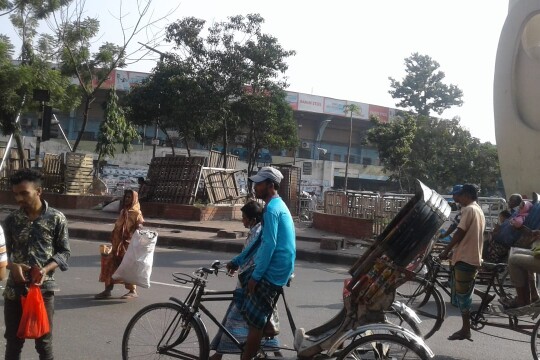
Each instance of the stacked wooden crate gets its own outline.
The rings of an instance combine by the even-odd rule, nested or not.
[[[43,184],[43,188],[45,192],[49,192],[62,193],[64,189],[63,188],[63,158],[64,158],[63,154],[52,154],[46,153],[44,157],[43,162],[42,172],[44,179]]]
[[[66,188],[65,193],[69,195],[85,194],[88,190],[92,183],[93,177],[93,158],[92,154],[85,154],[68,152],[66,154],[65,181]]]
[[[21,160],[17,148],[10,148],[6,161],[0,173],[0,189],[3,190],[11,191],[11,187],[9,179],[15,172],[27,166],[29,164]],[[29,160],[30,158],[30,149],[23,149],[26,154],[26,159]],[[0,148],[0,159],[4,156],[5,148]]]
[[[206,157],[191,157],[187,158],[174,156],[175,157],[161,157],[152,159],[148,173],[151,188],[149,201],[157,202],[193,205],[200,180],[202,167],[206,160]]]
[[[276,168],[281,172],[284,177],[280,184],[280,188],[278,192],[281,197],[286,204],[289,208],[291,214],[295,215],[299,215],[299,198],[301,178],[301,168],[290,165],[285,165],[281,164],[277,165],[271,165]]]

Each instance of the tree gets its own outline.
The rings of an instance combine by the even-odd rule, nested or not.
[[[171,24],[167,29],[166,39],[175,44],[175,50],[179,50],[178,59],[186,64],[185,68],[190,70],[189,76],[196,81],[202,92],[209,95],[198,101],[199,107],[206,113],[204,142],[211,144],[221,140],[223,147],[223,152],[227,153],[230,134],[236,134],[240,126],[239,118],[230,110],[234,103],[243,96],[247,89],[255,93],[263,92],[275,87],[283,89],[287,84],[282,77],[287,68],[285,59],[295,53],[283,49],[276,38],[262,32],[263,18],[256,13],[245,16],[232,16],[226,21],[213,23],[208,29],[206,38],[202,36],[205,24],[204,20],[188,17]],[[223,167],[227,167],[225,155]]]
[[[457,86],[452,84],[448,85],[444,84],[443,80],[445,76],[444,72],[438,70],[440,66],[438,62],[426,55],[421,55],[414,52],[411,56],[405,59],[406,75],[401,82],[389,77],[392,90],[389,91],[390,95],[395,99],[401,100],[396,106],[415,111],[418,115],[430,116],[432,112],[441,115],[443,111],[453,106],[461,106],[463,93]]]
[[[133,89],[126,98],[126,104],[129,109],[128,118],[136,124],[150,126],[156,124],[166,133],[167,129],[178,131],[179,137],[183,139],[189,156],[191,156],[189,145],[190,141],[197,141],[204,145],[212,145],[205,142],[210,137],[205,134],[209,131],[215,132],[209,126],[207,111],[204,106],[207,98],[211,95],[200,85],[200,81],[191,75],[194,75],[188,64],[173,57],[169,57],[160,62],[149,77],[139,86]]]
[[[297,128],[290,105],[286,101],[286,93],[282,90],[277,88],[268,93],[246,93],[237,101],[232,106],[232,112],[239,117],[239,124],[242,131],[237,133],[244,136],[245,141],[240,142],[242,146],[248,149],[248,174],[252,173],[256,164],[257,154],[264,148],[275,150],[286,149],[292,149],[298,147]]]
[[[128,48],[136,35],[153,26],[172,12],[157,20],[151,19],[151,8],[152,0],[137,1],[138,16],[132,27],[125,24],[127,14],[122,13],[122,5],[118,19],[124,39],[122,44],[118,45],[108,42],[104,42],[96,53],[91,53],[90,47],[99,31],[99,18],[84,17],[84,0],[75,0],[75,7],[64,7],[58,16],[54,17],[56,27],[55,31],[59,48],[59,59],[63,73],[78,79],[83,97],[83,121],[73,148],[75,152],[87,127],[89,110],[96,97],[96,93],[109,78],[114,69],[125,67],[128,59],[133,53],[128,53]],[[156,38],[148,40],[148,42],[156,41]],[[142,48],[139,47],[135,52]],[[142,23],[147,20],[146,24]]]
[[[139,138],[136,128],[126,121],[123,110],[118,103],[118,97],[114,88],[108,91],[107,101],[104,107],[104,119],[100,125],[98,137],[95,150],[98,155],[98,162],[101,162],[105,156],[114,157],[116,152],[116,144],[121,144],[123,153],[128,152],[131,148],[131,142]]]
[[[480,184],[484,194],[491,194],[497,189],[497,181],[500,177],[498,159],[495,146],[489,143],[482,144],[479,140],[471,136],[469,131],[461,127],[458,118],[448,120],[403,114],[400,118],[390,123],[381,123],[373,119],[374,127],[368,131],[368,139],[378,150],[386,172],[390,173],[390,179],[399,181],[401,190],[408,192],[413,191],[414,179],[418,179],[441,193],[447,193],[454,184],[471,183]]]
[[[23,166],[27,166],[26,154],[23,150],[20,125],[16,121],[18,115],[22,112],[30,112],[38,110],[36,103],[31,101],[33,89],[42,89],[49,90],[51,94],[51,101],[49,105],[65,110],[70,110],[78,104],[78,97],[70,83],[70,79],[64,77],[50,66],[45,55],[42,47],[34,48],[34,41],[37,34],[37,28],[40,21],[46,19],[55,11],[71,2],[71,0],[39,1],[0,1],[0,17],[9,15],[11,22],[22,41],[21,50],[18,57],[20,61],[19,65],[13,65],[12,60],[14,48],[10,40],[4,35],[0,35],[0,126],[4,135],[12,135],[15,140],[20,158],[24,162]]]
[[[376,118],[372,117],[371,120],[374,126],[367,132],[367,140],[377,148],[381,162],[384,164],[384,171],[390,174],[390,179],[399,181],[400,191],[404,191],[402,180],[408,180],[407,192],[410,188],[409,175],[407,171],[409,165],[412,149],[412,145],[417,131],[416,122],[416,118],[408,114],[403,114],[405,115],[392,122],[386,123],[381,122]]]

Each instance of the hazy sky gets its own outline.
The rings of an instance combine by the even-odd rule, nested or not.
[[[444,112],[443,117],[460,116],[462,125],[483,141],[495,142],[492,96],[495,58],[499,37],[508,9],[508,0],[336,0],[332,1],[278,0],[271,1],[217,0],[154,0],[154,18],[179,5],[178,9],[164,24],[186,16],[193,16],[210,21],[220,21],[231,15],[259,13],[265,18],[264,31],[275,36],[285,48],[295,50],[297,55],[289,59],[289,90],[391,107],[395,107],[395,102],[389,94],[389,76],[400,79],[404,76],[404,59],[414,52],[430,56],[439,63],[446,75],[445,82],[458,85],[464,91],[464,106]],[[101,41],[122,42],[120,27],[114,15],[118,15],[120,0],[87,0],[86,7],[88,16],[99,16],[101,23]],[[144,61],[127,68],[131,70],[150,71],[156,62]],[[10,24],[5,17],[0,17],[0,32],[13,36]],[[135,0],[123,0],[124,9],[136,15]]]

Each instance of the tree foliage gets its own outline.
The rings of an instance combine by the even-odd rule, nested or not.
[[[108,91],[107,101],[104,107],[104,119],[100,125],[98,137],[95,150],[98,155],[98,161],[101,161],[106,156],[114,157],[116,152],[116,144],[121,144],[123,153],[128,152],[131,148],[131,142],[139,138],[136,128],[126,120],[123,109],[118,105],[118,97],[114,88]]]
[[[136,35],[147,29],[150,24],[154,25],[168,15],[156,20],[151,19],[151,8],[152,0],[137,1],[137,17],[133,25],[128,27],[124,23],[126,14],[122,14],[122,5],[118,19],[124,39],[122,44],[114,44],[106,41],[100,45],[98,51],[94,53],[91,52],[91,45],[99,34],[100,24],[98,18],[84,17],[84,0],[74,0],[76,5],[71,8],[67,6],[63,8],[59,16],[55,20],[59,59],[63,73],[77,78],[80,84],[84,104],[82,124],[73,148],[75,152],[87,126],[90,106],[95,101],[96,93],[110,77],[114,69],[125,67],[129,56],[128,49]]]
[[[244,140],[239,143],[248,150],[248,173],[253,172],[257,159],[257,155],[263,148],[274,149],[290,149],[298,147],[298,141],[296,129],[297,127],[293,117],[292,109],[285,99],[286,93],[281,89],[277,88],[268,93],[246,93],[237,101],[232,104],[232,111],[239,117],[239,130],[238,134],[243,135]]]
[[[76,87],[71,84],[71,79],[64,76],[49,63],[50,57],[45,48],[39,44],[35,47],[36,30],[40,20],[47,18],[51,13],[70,1],[15,1],[0,3],[0,11],[5,10],[4,15],[10,14],[12,24],[22,40],[19,65],[15,65],[12,61],[14,54],[14,48],[7,36],[0,36],[0,126],[4,134],[14,136],[19,152],[20,158],[26,161],[22,143],[20,125],[14,122],[20,112],[37,112],[40,105],[32,100],[33,89],[40,89],[49,90],[52,99],[47,104],[67,112],[79,104],[80,97]]]
[[[461,106],[463,93],[457,86],[452,84],[447,85],[442,82],[446,75],[439,68],[439,63],[426,55],[421,55],[414,52],[411,56],[405,59],[405,68],[406,74],[402,81],[398,81],[391,77],[389,77],[391,89],[389,92],[392,97],[397,100],[402,100],[395,105],[403,108],[416,111],[417,115],[430,116],[432,112],[441,115],[443,111],[453,106]]]
[[[500,176],[498,160],[495,146],[489,143],[482,143],[461,126],[459,118],[449,120],[430,117],[432,113],[440,114],[449,107],[462,105],[463,92],[455,85],[445,85],[442,81],[445,75],[439,68],[439,64],[428,56],[415,53],[405,60],[406,75],[402,82],[390,78],[392,90],[388,92],[396,99],[402,100],[396,105],[414,110],[417,114],[403,113],[391,123],[381,123],[374,120],[374,127],[368,131],[368,140],[378,149],[380,158],[391,179],[399,181],[402,191],[409,192],[413,191],[414,179],[418,179],[442,193],[447,193],[454,184],[473,183],[480,185],[483,194],[493,194],[497,188],[497,182]]]
[[[238,132],[242,125],[239,116],[232,111],[233,104],[244,96],[247,88],[255,94],[267,92],[277,88],[282,90],[286,85],[283,75],[287,69],[286,58],[294,55],[294,51],[284,50],[275,37],[262,32],[263,18],[257,14],[229,17],[228,21],[216,22],[209,27],[204,38],[205,21],[192,17],[187,17],[177,21],[167,28],[166,39],[173,44],[178,54],[174,55],[188,72],[184,76],[196,80],[199,87],[207,96],[197,100],[197,106],[205,112],[205,131],[203,142],[212,144],[221,141],[226,154],[230,138]]]
[[[375,121],[374,127],[368,131],[368,140],[378,149],[380,158],[391,179],[399,181],[402,191],[409,192],[414,190],[414,180],[418,179],[441,193],[447,193],[454,184],[473,183],[480,185],[483,194],[493,194],[497,188],[497,184],[500,174],[496,147],[489,143],[482,143],[471,135],[469,131],[461,127],[457,118],[451,120],[439,119],[406,114],[390,123],[382,123]]]
[[[402,179],[408,180],[408,169],[411,158],[412,146],[417,132],[416,121],[415,117],[407,114],[404,117],[389,123],[382,123],[376,118],[371,119],[374,126],[367,132],[367,140],[376,146],[378,150],[380,160],[383,162],[385,171],[390,173],[390,179],[399,181],[401,191],[403,191]]]

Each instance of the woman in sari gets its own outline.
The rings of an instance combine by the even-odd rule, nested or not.
[[[138,199],[138,192],[131,190],[126,190],[124,193],[122,209],[113,229],[111,236],[112,249],[110,254],[106,256],[107,260],[102,262],[101,267],[101,271],[99,281],[105,283],[105,290],[99,294],[95,295],[95,299],[106,299],[111,298],[111,293],[115,283],[123,283],[112,279],[112,276],[119,266],[126,252],[134,233],[144,221]],[[137,298],[136,286],[132,284],[124,284],[128,292],[120,298],[125,299],[130,299]]]
[[[243,225],[250,230],[244,245],[244,249],[257,240],[260,235],[262,229],[261,225],[262,215],[262,206],[255,201],[250,201],[241,208]],[[248,332],[248,325],[240,311],[233,300],[229,306],[222,323],[227,329],[238,341],[242,342],[246,341]],[[220,329],[211,344],[211,350],[217,351],[208,359],[213,360],[220,360],[223,354],[239,354],[240,350]],[[261,345],[268,350],[275,350],[276,356],[279,351],[279,341],[277,337],[270,339],[263,339]],[[253,265],[256,250],[249,255],[250,259],[238,270],[239,274]],[[242,286],[238,280],[237,288]]]

